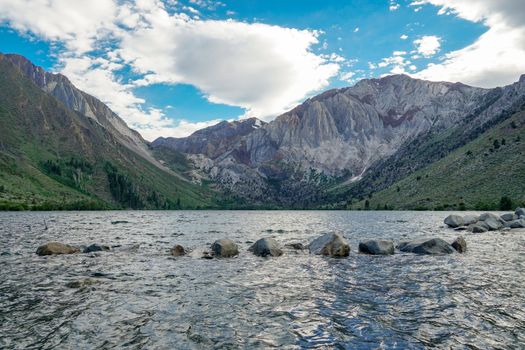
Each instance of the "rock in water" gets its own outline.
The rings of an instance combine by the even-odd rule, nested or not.
[[[384,240],[370,240],[363,242],[359,243],[359,252],[367,254],[378,255],[390,255],[394,254],[394,246],[392,241]]]
[[[255,255],[263,257],[270,256],[279,256],[283,254],[283,252],[280,248],[276,240],[272,238],[262,238],[255,242],[249,249],[249,251],[253,252]]]
[[[491,213],[484,213],[480,215],[480,221],[485,221],[491,218],[492,219],[497,220],[495,221],[500,221],[501,219],[498,215]]]
[[[71,288],[82,288],[97,284],[98,284],[101,282],[96,280],[90,279],[84,279],[82,280],[81,280],[69,282],[66,285],[66,287]]]
[[[36,254],[42,256],[48,255],[71,254],[80,252],[80,249],[76,247],[69,245],[57,242],[51,242],[41,246],[37,248]]]
[[[334,257],[345,257],[349,255],[350,251],[350,245],[342,235],[337,233],[328,233],[319,237],[310,243],[309,248],[310,252],[317,255],[324,255]]]
[[[409,252],[419,254],[449,254],[455,252],[455,249],[447,242],[442,239],[438,238],[434,238],[430,239],[421,239],[408,242],[404,242],[400,243],[397,247],[400,251],[405,252]]]
[[[484,226],[486,225],[478,224],[473,224],[468,227],[468,230],[474,233],[481,233],[486,232],[489,230]]]
[[[525,219],[518,219],[520,220],[515,220],[511,222],[509,222],[509,227],[513,229],[518,228],[525,228]]]
[[[467,244],[464,238],[465,237],[460,236],[459,237],[455,239],[453,243],[451,244],[452,246],[457,252],[462,253],[466,252],[467,248]]]
[[[468,215],[463,216],[464,225],[469,225],[477,223],[479,220],[479,216],[475,215],[468,214]]]
[[[186,255],[186,252],[183,246],[179,245],[175,245],[171,250],[170,248],[170,254],[175,257],[182,256]]]
[[[303,250],[307,248],[301,243],[297,242],[298,243],[291,243],[285,244],[285,246],[296,250]]]
[[[103,251],[109,251],[110,249],[110,247],[105,245],[93,244],[84,249],[83,252],[83,253],[87,253]]]
[[[221,239],[216,241],[212,244],[211,249],[215,257],[231,257],[235,256],[239,254],[238,247],[234,241],[227,239]]]
[[[500,221],[499,217],[496,219],[492,217],[488,217],[487,219],[483,221],[490,231],[498,230],[502,228],[504,226],[502,222]]]
[[[525,208],[517,208],[515,211],[515,213],[518,217],[525,216]]]
[[[458,215],[452,214],[445,218],[444,223],[450,227],[454,228],[462,226],[465,224],[463,217]]]
[[[507,213],[500,216],[501,219],[507,222],[513,221],[518,219],[518,215],[517,215],[513,213]]]

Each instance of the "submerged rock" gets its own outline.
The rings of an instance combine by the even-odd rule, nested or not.
[[[484,226],[486,225],[480,224],[473,224],[468,227],[468,230],[474,233],[480,233],[487,232],[488,230],[488,228]]]
[[[412,241],[400,243],[397,247],[400,251],[413,253],[420,254],[447,254],[454,253],[455,249],[447,242],[442,239],[438,238],[434,238],[430,239],[420,239]]]
[[[310,252],[317,255],[322,255],[334,257],[345,257],[349,255],[350,251],[350,245],[342,235],[338,233],[328,233],[319,237],[310,243],[309,248]]]
[[[520,217],[514,213],[508,213],[501,215],[500,218],[505,221],[508,222],[516,220]]]
[[[296,250],[303,250],[307,248],[301,243],[297,243],[299,242],[295,243],[291,243],[285,244],[285,246]]]
[[[214,242],[211,247],[214,256],[219,257],[232,257],[238,255],[239,253],[237,244],[231,240],[227,239],[221,239]]]
[[[467,248],[467,244],[464,238],[465,237],[460,236],[454,240],[451,245],[458,253],[462,253],[466,252]]]
[[[52,255],[67,254],[71,254],[80,252],[80,249],[77,247],[57,242],[51,242],[41,246],[36,250],[36,254],[41,256]]]
[[[444,223],[450,227],[454,228],[462,226],[465,224],[463,217],[459,215],[452,214],[445,218]]]
[[[272,238],[262,238],[255,242],[248,250],[254,254],[258,256],[264,257],[269,256],[280,256],[284,253],[280,248],[276,240]]]
[[[82,280],[81,280],[69,282],[66,285],[66,287],[71,288],[76,288],[74,289],[82,288],[93,285],[101,283],[100,281],[92,279],[84,279]]]
[[[170,254],[175,257],[182,256],[186,255],[186,251],[183,246],[179,245],[175,245],[174,247],[170,249]]]
[[[106,245],[93,244],[89,246],[85,248],[84,247],[83,253],[91,253],[93,252],[108,251],[112,249],[110,247]]]
[[[359,252],[367,254],[378,255],[390,255],[394,254],[394,245],[392,241],[386,240],[370,240],[363,242],[359,243]]]

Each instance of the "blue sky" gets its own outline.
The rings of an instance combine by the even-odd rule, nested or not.
[[[268,121],[311,96],[326,89],[351,85],[360,79],[400,73],[431,80],[448,80],[489,87],[510,83],[525,72],[523,19],[515,13],[522,9],[520,0],[460,0],[453,2],[442,0],[402,1],[386,0],[365,1],[305,0],[298,1],[194,0],[138,0],[134,1],[100,0],[93,2],[57,0],[50,1],[34,0],[0,0],[0,52],[19,53],[48,70],[65,74],[80,88],[103,100],[134,128],[151,140],[159,136],[184,136],[197,129],[223,120],[255,116]]]

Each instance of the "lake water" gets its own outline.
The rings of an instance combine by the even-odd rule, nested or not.
[[[474,233],[462,232],[468,243],[468,253],[443,256],[421,256],[396,252],[395,256],[369,256],[356,253],[359,241],[374,238],[388,238],[396,242],[419,237],[440,237],[451,242],[459,233],[442,226],[445,212],[245,211],[179,211],[167,212],[126,211],[122,212],[40,212],[0,213],[0,348],[139,349],[298,349],[302,348],[339,349],[421,349],[430,347],[460,349],[512,349],[525,347],[525,231]],[[320,234],[328,231],[342,231],[352,245],[350,258],[336,259],[310,255],[306,252],[287,249],[282,257],[259,258],[246,251],[251,243],[261,237],[273,237],[282,244],[297,242],[307,243]],[[42,257],[35,255],[36,248],[50,240],[79,245],[97,243],[118,246],[109,252]],[[238,242],[241,252],[237,258],[205,260],[199,256],[217,238],[230,238]],[[168,251],[175,243],[194,250],[190,256],[173,258]],[[68,288],[67,283],[88,278],[100,282],[84,288]]]

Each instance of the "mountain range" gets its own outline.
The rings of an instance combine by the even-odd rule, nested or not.
[[[525,146],[522,140],[525,127],[525,75],[512,85],[491,89],[476,88],[459,83],[423,81],[402,74],[363,80],[351,87],[330,90],[314,97],[268,123],[255,118],[222,122],[182,138],[159,138],[150,144],[99,100],[79,90],[64,75],[48,73],[19,55],[0,55],[0,181],[0,205],[37,209],[50,207],[79,208],[87,207],[116,208],[247,208],[458,209],[498,207],[503,197],[517,204],[525,202]]]

